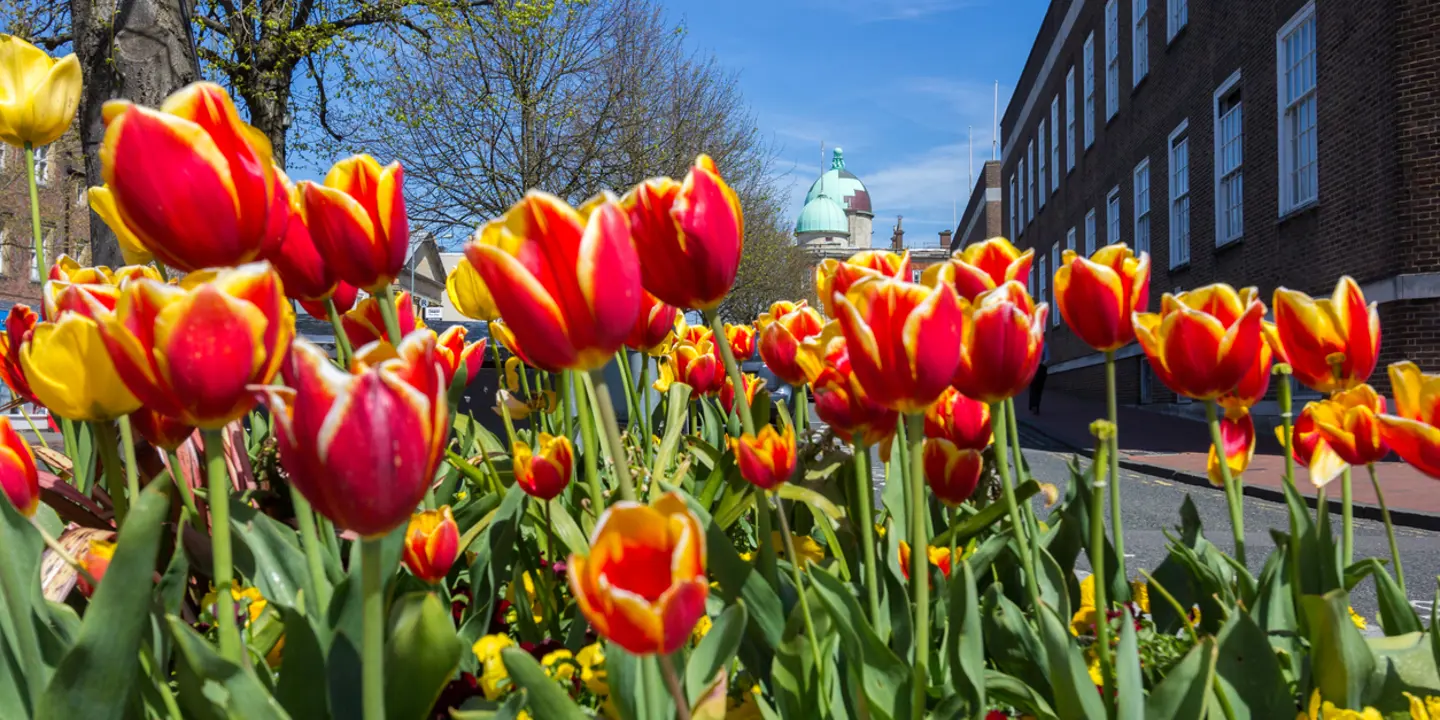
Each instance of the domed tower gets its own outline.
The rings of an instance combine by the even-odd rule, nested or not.
[[[796,242],[802,247],[817,249],[846,247],[850,245],[851,226],[844,209],[827,194],[822,192],[808,199],[795,225]]]
[[[846,169],[842,149],[838,147],[833,150],[831,168],[813,183],[806,197],[806,210],[813,200],[825,196],[843,209],[848,229],[848,246],[858,249],[872,248],[873,216],[871,200],[867,189],[858,177]]]

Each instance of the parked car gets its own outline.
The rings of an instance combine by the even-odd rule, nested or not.
[[[780,379],[759,358],[745,361],[740,364],[743,372],[754,375],[765,381],[765,390],[769,392],[773,404],[783,403],[793,411],[794,388]]]

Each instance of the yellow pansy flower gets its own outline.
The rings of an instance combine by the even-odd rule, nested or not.
[[[600,643],[594,643],[581,649],[575,658],[580,667],[580,673],[582,682],[590,692],[598,696],[605,696],[609,694],[604,649]]]

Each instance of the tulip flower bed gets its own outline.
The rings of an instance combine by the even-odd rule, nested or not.
[[[1376,311],[1347,277],[1327,300],[1276,290],[1271,321],[1255,290],[1216,285],[1166,297],[1149,313],[1149,258],[1113,244],[1084,259],[1068,251],[1055,277],[1057,312],[1107,360],[1111,418],[1096,420],[1094,462],[1072,464],[1068,478],[1031,478],[1020,458],[1013,400],[1036,372],[1050,308],[1026,294],[1031,258],[1000,237],[972,245],[913,282],[908,255],[871,251],[817,268],[818,307],[782,300],[751,324],[724,324],[715,311],[733,285],[744,244],[743,210],[711,159],[701,155],[683,180],[650,179],[620,197],[602,193],[579,207],[535,191],[477,231],[447,286],[456,308],[490,327],[490,341],[428,330],[392,286],[409,243],[401,167],[360,156],[339,162],[321,183],[291,184],[219,86],[186,87],[157,110],[118,101],[106,108],[105,187],[91,190],[91,204],[122,239],[130,265],[113,271],[60,257],[48,269],[40,312],[18,305],[6,320],[0,375],[16,396],[49,409],[64,447],[33,447],[0,416],[0,718],[487,718],[685,720],[732,718],[1440,718],[1440,638],[1407,602],[1399,552],[1386,559],[1352,556],[1351,468],[1364,468],[1383,499],[1374,463],[1390,452],[1440,477],[1440,379],[1406,362],[1389,367],[1394,408],[1370,388],[1381,335]],[[1131,567],[1125,548],[1114,407],[1114,351],[1137,340],[1161,381],[1210,409],[1211,476],[1230,504],[1229,522],[1204,524],[1187,499],[1157,568]],[[1249,411],[1275,378],[1283,417],[1288,525],[1264,550],[1244,541],[1241,487],[1256,435]],[[454,408],[485,361],[506,377],[495,403],[501,434]],[[40,112],[65,107],[78,82],[31,83],[11,93]],[[1327,493],[1338,485],[1344,512],[1311,511],[1295,487],[1295,462]],[[55,121],[16,121],[0,106],[0,141],[43,145]],[[335,354],[297,336],[292,300],[336,329]],[[1367,582],[1378,597],[1380,635],[1363,635],[1347,594]],[[788,408],[738,364],[755,353],[797,396]],[[1290,422],[1292,379],[1324,394]],[[0,51],[50,68],[44,53],[9,38]],[[704,325],[685,324],[681,310],[700,310]],[[1232,537],[1233,557],[1206,537]],[[1052,494],[1043,518],[1031,500]]]

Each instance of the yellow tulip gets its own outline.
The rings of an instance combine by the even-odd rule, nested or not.
[[[96,321],[79,313],[65,312],[54,322],[40,322],[20,350],[20,364],[37,400],[55,414],[77,421],[109,420],[131,413],[142,404],[129,390],[118,374],[102,340]]]
[[[154,257],[120,216],[113,195],[108,186],[90,187],[87,192],[89,205],[100,218],[116,235],[122,254],[127,265],[139,266],[149,264]]]
[[[0,34],[0,141],[19,147],[48,145],[59,139],[70,125],[78,106],[82,82],[81,69],[76,56],[72,53],[57,62],[42,50],[18,37]]]
[[[447,295],[458,312],[463,315],[474,320],[491,321],[498,319],[499,315],[494,299],[476,269],[470,262],[462,260],[449,274],[446,281]]]

